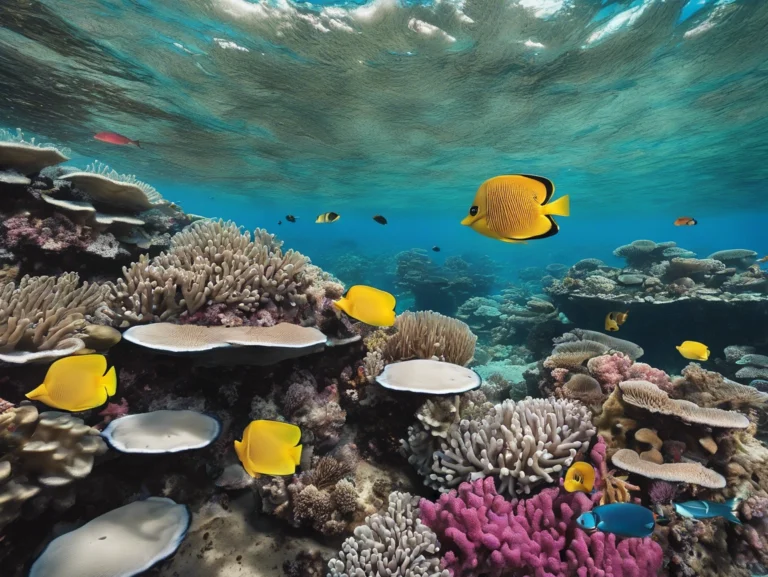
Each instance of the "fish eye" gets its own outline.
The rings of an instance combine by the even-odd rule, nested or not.
[[[472,216],[476,216],[478,212],[478,206],[475,205],[470,208],[469,214]]]

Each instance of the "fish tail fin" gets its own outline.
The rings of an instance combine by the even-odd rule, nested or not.
[[[737,516],[736,515],[734,511],[728,511],[727,513],[723,515],[724,518],[731,522],[735,524],[741,524],[741,522]]]
[[[139,149],[143,148],[138,140],[134,140],[133,142]]]
[[[29,399],[39,399],[43,397],[47,397],[48,393],[45,384],[41,384],[41,385],[31,391],[25,395]]]
[[[101,378],[101,384],[105,387],[108,396],[112,396],[116,394],[117,382],[116,371],[114,366],[109,369],[109,371]]]
[[[565,195],[557,200],[548,204],[543,207],[544,211],[543,214],[547,215],[568,216],[570,215],[570,203],[569,196]]]
[[[298,445],[298,446],[292,448],[291,451],[291,455],[295,464],[298,465],[300,464],[302,451],[302,445]]]

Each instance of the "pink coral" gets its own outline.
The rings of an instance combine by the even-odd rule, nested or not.
[[[35,218],[26,213],[3,220],[3,224],[5,245],[10,248],[16,248],[23,245],[35,245],[47,251],[58,252],[71,247],[84,250],[92,240],[90,233],[83,230],[82,226],[74,223],[62,214],[56,213],[51,217],[44,219]]]
[[[566,378],[569,373],[568,369],[562,368],[556,368],[551,370],[551,375],[554,380],[558,385],[562,385],[566,383]]]
[[[630,368],[626,380],[645,380],[655,384],[663,390],[670,393],[672,389],[671,380],[667,373],[660,369],[657,369],[645,363],[639,363],[635,362]]]
[[[129,408],[128,402],[125,398],[121,398],[120,404],[112,403],[108,403],[105,409],[98,413],[98,415],[104,417],[103,421],[99,425],[107,425],[112,421],[128,414]]]
[[[420,504],[422,521],[434,531],[445,550],[443,566],[451,571],[454,577],[525,575],[555,577],[650,577],[658,574],[662,561],[662,549],[651,538],[618,540],[615,535],[598,532],[587,534],[576,525],[576,520],[581,513],[592,509],[593,503],[584,493],[568,493],[558,488],[549,488],[526,500],[506,501],[496,493],[493,479],[489,477],[472,483],[464,483],[456,490],[441,496],[436,504],[423,499]]]
[[[627,356],[621,353],[616,353],[609,355],[604,355],[592,358],[588,361],[587,366],[590,373],[593,377],[599,381],[602,387],[605,392],[610,392],[622,381],[627,380],[627,376],[632,365],[632,360]]]

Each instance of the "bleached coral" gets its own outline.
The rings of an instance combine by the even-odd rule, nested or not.
[[[589,410],[578,402],[559,399],[528,399],[516,403],[508,400],[496,405],[483,419],[462,421],[450,429],[447,438],[435,454],[430,479],[436,483],[442,491],[447,491],[463,482],[491,476],[496,478],[500,493],[512,494],[529,494],[531,489],[545,483],[553,483],[560,472],[570,466],[579,451],[586,448],[595,431]]]
[[[440,562],[438,557],[439,547],[436,534],[420,521],[419,514],[418,499],[407,493],[395,493],[390,494],[388,510],[383,514],[376,514],[366,518],[366,524],[355,529],[354,536],[347,539],[337,557],[328,563],[330,577],[450,577],[449,571],[440,569]]]

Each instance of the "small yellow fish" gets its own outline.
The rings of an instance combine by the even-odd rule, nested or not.
[[[569,216],[569,197],[565,196],[549,204],[555,189],[553,182],[543,177],[530,175],[505,175],[495,177],[486,181],[479,187],[468,215],[460,223],[465,226],[469,226],[478,233],[507,243],[523,243],[527,240],[546,238],[557,234],[559,228],[551,215]]]
[[[593,467],[585,462],[581,461],[575,463],[568,469],[564,483],[565,490],[569,492],[580,492],[589,493],[593,490],[595,479],[595,472]]]
[[[676,348],[684,358],[691,360],[707,361],[710,355],[710,352],[707,346],[701,343],[694,341],[684,341],[681,345],[676,347]]]
[[[340,218],[340,215],[334,212],[329,212],[318,215],[316,219],[315,223],[332,223],[336,221]]]
[[[255,420],[250,423],[243,432],[243,440],[234,442],[235,451],[245,470],[253,477],[258,477],[263,474],[279,476],[292,475],[300,463],[302,449],[302,445],[298,445],[301,438],[301,431],[298,426],[282,422],[266,420]]]
[[[395,321],[395,313],[396,299],[392,294],[369,286],[361,285],[355,285],[348,290],[347,294],[333,304],[351,317],[366,324],[374,326],[392,326]]]
[[[605,330],[614,332],[619,330],[619,327],[624,324],[628,316],[628,311],[624,313],[614,311],[607,314],[605,318]]]
[[[51,407],[72,412],[84,411],[103,405],[109,397],[116,393],[117,381],[115,368],[111,367],[108,372],[106,356],[95,354],[75,356],[59,359],[50,366],[47,373],[43,384],[26,394],[27,398],[40,401]]]

